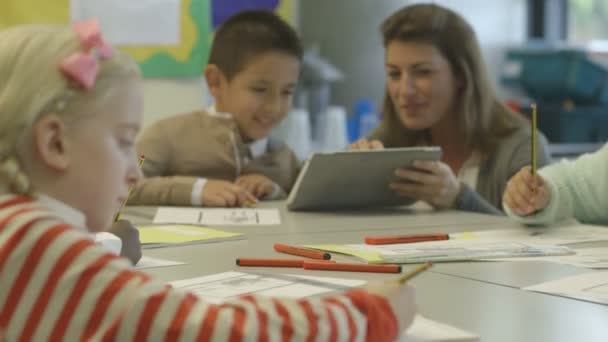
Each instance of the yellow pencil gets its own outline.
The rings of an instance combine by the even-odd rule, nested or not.
[[[532,112],[532,135],[531,158],[531,172],[533,177],[537,176],[536,175],[537,169],[537,159],[536,155],[537,145],[537,107],[536,103],[531,104]]]
[[[432,262],[428,262],[421,265],[410,272],[404,275],[400,278],[398,280],[399,284],[403,284],[406,282],[432,266]]]
[[[114,217],[114,222],[118,221],[120,218],[120,212],[124,207],[126,204],[132,192],[133,188],[134,187],[130,187],[129,191],[127,196],[121,205],[121,207]],[[140,169],[142,168],[145,160],[145,156],[143,155],[141,155],[138,159],[138,164]]]

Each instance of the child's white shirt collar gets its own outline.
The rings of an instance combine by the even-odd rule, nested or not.
[[[268,145],[268,139],[266,136],[265,138],[259,139],[247,144],[248,147],[251,153],[252,158],[256,158],[261,156],[266,152]],[[217,112],[214,105],[207,107],[207,112],[210,116],[233,119],[232,114],[224,112]]]
[[[248,144],[249,149],[253,159],[257,158],[261,156],[266,152],[268,145],[268,138],[264,138],[252,142]]]
[[[122,241],[116,236],[110,233],[106,232],[93,233],[88,230],[86,224],[86,216],[80,211],[70,206],[65,203],[47,195],[39,194],[37,201],[43,206],[49,209],[58,217],[75,228],[84,233],[97,243],[114,254],[120,255],[122,245]]]

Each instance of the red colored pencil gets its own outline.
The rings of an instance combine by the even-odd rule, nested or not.
[[[262,258],[236,258],[236,265],[244,267],[282,267],[303,268],[304,259],[284,259]],[[335,262],[326,260],[324,261],[318,261],[324,263],[333,263]]]
[[[400,235],[378,236],[373,236],[365,237],[365,243],[372,245],[394,244],[407,243],[412,243],[430,241],[449,240],[449,234],[439,233],[435,233],[433,234],[422,234]]]
[[[325,270],[338,271],[361,272],[389,273],[401,273],[401,266],[392,264],[382,265],[359,264],[353,263],[332,263],[313,261],[304,261],[303,268],[309,270]]]

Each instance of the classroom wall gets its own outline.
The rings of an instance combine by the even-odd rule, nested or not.
[[[408,4],[430,1],[396,0],[306,0],[300,2],[300,29],[305,45],[319,44],[321,53],[346,73],[345,82],[333,85],[333,103],[346,106],[350,112],[354,102],[359,98],[364,97],[371,98],[379,107],[383,96],[384,72],[383,59],[384,53],[379,28],[382,21],[396,10]],[[472,25],[476,31],[493,78],[497,80],[500,70],[505,47],[523,43],[526,38],[526,0],[435,0],[433,2],[453,9],[465,17]],[[500,93],[505,94],[504,89],[499,89]]]
[[[378,29],[381,22],[394,11],[408,4],[426,1],[405,0],[306,0],[296,2],[295,10],[296,26],[302,36],[305,45],[319,44],[322,54],[326,56],[344,71],[347,77],[346,81],[333,87],[333,103],[345,106],[350,110],[354,102],[360,97],[370,97],[378,106],[382,101],[384,79],[383,58],[383,48]],[[434,2],[451,8],[462,14],[474,27],[480,40],[487,63],[495,81],[498,77],[505,47],[524,43],[526,35],[526,0],[496,0],[489,2],[485,0],[437,0]],[[144,81],[144,96],[145,104],[144,127],[157,120],[178,113],[187,112],[198,109],[211,102],[202,78],[182,80],[168,80],[148,79]]]
[[[157,120],[175,114],[189,112],[200,108],[209,101],[209,97],[204,87],[203,77],[194,79],[148,79],[144,80],[144,128]]]

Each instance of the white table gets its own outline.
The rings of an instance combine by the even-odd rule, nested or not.
[[[430,318],[478,333],[484,341],[608,341],[608,306],[520,290],[519,287],[590,271],[568,266],[535,262],[477,262],[440,264],[413,280],[421,312]],[[281,207],[282,222],[281,226],[233,227],[219,227],[221,229],[246,233],[248,239],[227,242],[145,250],[144,255],[187,262],[187,265],[146,270],[150,274],[165,281],[169,281],[233,270],[270,273],[302,273],[321,276],[333,276],[371,280],[394,278],[396,274],[332,273],[294,269],[240,268],[234,264],[237,257],[282,256],[272,250],[272,244],[279,241],[293,244],[314,243],[346,243],[361,242],[366,235],[411,232],[454,232],[468,230],[507,228],[514,225],[505,218],[450,211],[434,213],[423,210],[390,210],[330,213],[287,213],[282,202],[264,203],[263,207]],[[149,224],[155,208],[127,208],[122,217]],[[337,256],[337,260],[346,260],[346,257]]]

